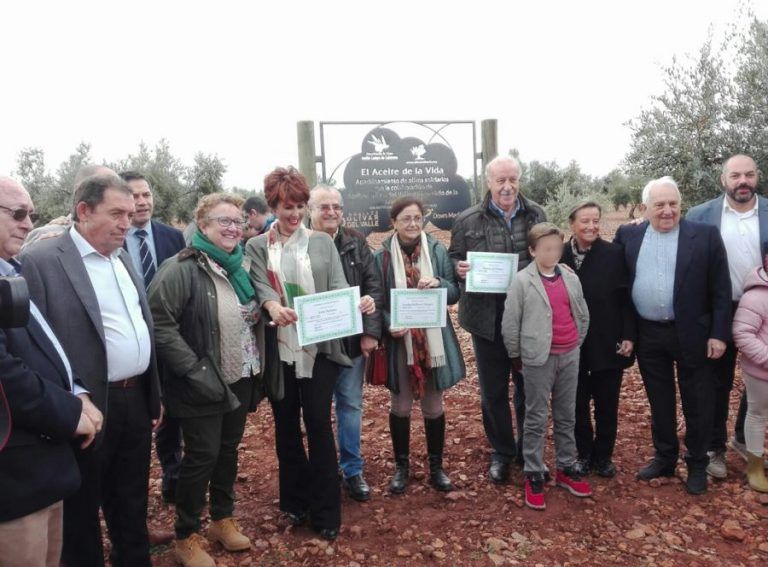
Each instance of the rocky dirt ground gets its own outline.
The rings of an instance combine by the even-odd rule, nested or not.
[[[768,562],[768,500],[747,489],[743,477],[745,466],[736,453],[728,452],[729,478],[711,484],[708,494],[698,497],[688,496],[682,483],[686,470],[682,462],[676,478],[645,483],[634,480],[635,471],[652,456],[648,405],[636,366],[626,372],[620,404],[619,438],[614,459],[619,471],[614,479],[591,478],[595,496],[581,500],[552,485],[546,487],[547,509],[542,513],[525,508],[522,500],[522,471],[516,467],[507,486],[492,486],[487,477],[489,450],[482,427],[474,356],[468,336],[462,330],[459,335],[467,367],[467,378],[447,393],[445,401],[448,424],[445,464],[456,490],[445,495],[432,490],[426,483],[427,468],[422,420],[415,409],[412,430],[412,481],[404,495],[392,496],[386,489],[393,468],[387,422],[388,396],[386,389],[366,386],[363,443],[366,477],[374,490],[370,502],[360,504],[343,495],[343,524],[340,537],[331,543],[320,540],[308,527],[295,529],[282,519],[278,507],[278,481],[272,418],[268,405],[263,403],[249,419],[240,453],[237,516],[254,545],[250,552],[226,553],[217,544],[210,549],[219,566],[274,565],[351,567],[429,564],[442,565],[526,565],[539,566],[594,565],[760,565]],[[172,530],[173,507],[161,504],[159,466],[153,463],[149,525]],[[169,548],[160,547],[153,550],[154,565],[167,567],[174,564]],[[604,235],[609,238],[625,215],[612,213],[604,224]],[[731,400],[734,415],[741,387],[739,378]],[[553,467],[551,439],[546,454]],[[681,418],[679,429],[682,440],[684,425]]]

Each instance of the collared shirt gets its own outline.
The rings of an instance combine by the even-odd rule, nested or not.
[[[506,217],[506,213],[494,202],[492,198],[489,200],[490,204],[490,209],[502,218],[506,224],[508,229],[512,231],[512,221],[518,212],[524,209],[521,201],[519,197],[516,200],[515,208],[509,218]]]
[[[635,279],[632,290],[632,298],[638,314],[645,319],[658,322],[671,321],[675,319],[673,300],[674,296],[675,274],[679,234],[679,226],[669,232],[664,233],[656,231],[652,226],[648,226],[643,239],[637,259]]]
[[[53,345],[66,371],[71,391],[76,395],[89,392],[74,382],[71,366],[67,357],[60,343],[37,306],[30,297],[30,314],[40,326],[47,337]],[[18,276],[20,272],[20,264],[14,258],[9,262],[0,257],[0,276],[13,277]]]
[[[128,231],[126,237],[126,247],[130,256],[133,266],[138,274],[143,274],[143,267],[141,261],[141,257],[139,249],[139,239],[136,235],[136,230],[145,230],[147,234],[145,240],[149,247],[155,267],[157,269],[157,256],[151,222],[150,220],[144,227],[139,227],[131,226]]]
[[[758,209],[758,201],[755,197],[755,203],[753,208],[743,213],[735,210],[730,206],[728,199],[724,197],[721,221],[721,235],[726,249],[730,276],[732,287],[732,301],[737,301],[742,297],[745,277],[756,267],[762,266]]]
[[[139,300],[139,293],[119,255],[120,248],[107,257],[97,252],[73,226],[70,230],[71,237],[81,256],[98,301],[106,343],[108,381],[114,382],[143,374],[149,366],[151,345],[148,327],[143,317]]]

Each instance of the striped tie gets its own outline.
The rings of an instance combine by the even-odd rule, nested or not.
[[[145,286],[148,288],[156,272],[154,260],[149,246],[146,241],[147,233],[145,229],[140,229],[135,232],[135,234],[139,240],[139,253]]]

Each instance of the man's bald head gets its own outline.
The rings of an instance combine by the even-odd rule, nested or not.
[[[25,188],[18,182],[14,179],[10,177],[6,176],[0,176],[0,193],[4,193],[7,191],[21,191],[26,192]]]
[[[34,226],[30,215],[34,213],[34,207],[27,191],[20,183],[10,177],[0,176],[0,258],[8,260],[18,253],[27,235]]]

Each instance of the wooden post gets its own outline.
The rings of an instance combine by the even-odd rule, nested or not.
[[[298,121],[297,126],[298,152],[299,162],[299,170],[305,177],[310,188],[314,187],[317,183],[316,160],[314,129],[314,121]]]
[[[481,151],[482,161],[481,166],[480,185],[477,189],[478,193],[478,200],[482,200],[486,192],[485,172],[485,168],[488,162],[498,155],[497,126],[497,119],[486,119],[481,121]]]

